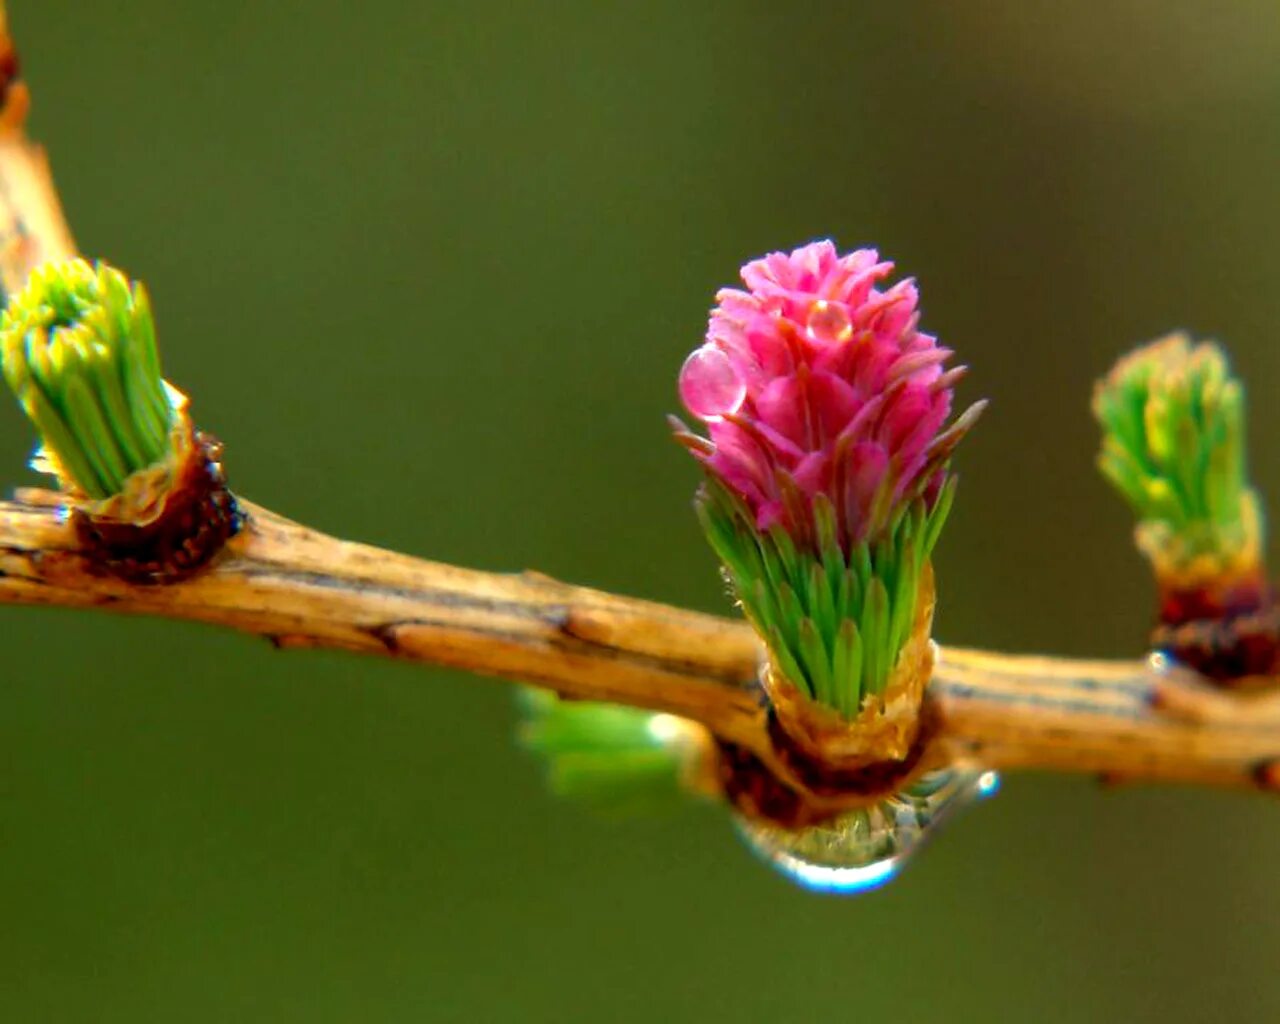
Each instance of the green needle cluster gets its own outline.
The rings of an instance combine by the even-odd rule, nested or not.
[[[0,351],[6,380],[63,471],[90,498],[102,500],[120,493],[131,474],[160,462],[170,454],[174,412],[161,375],[152,316],[145,288],[106,264],[76,259],[39,266],[0,317]]]
[[[523,746],[546,759],[550,788],[558,795],[579,799],[610,811],[646,811],[668,806],[685,794],[684,782],[690,757],[694,755],[673,717],[605,703],[562,700],[549,691],[526,687],[521,691],[524,717],[518,733]]]
[[[834,510],[825,495],[818,494],[813,502],[818,552],[800,549],[782,528],[759,532],[745,503],[715,479],[708,479],[699,493],[697,509],[705,531],[746,614],[765,641],[776,668],[807,696],[851,719],[859,713],[866,698],[883,695],[899,653],[910,636],[920,594],[923,573],[951,507],[956,483],[953,476],[930,506],[922,499],[913,500],[877,541],[855,545],[847,556],[837,541]]]
[[[1257,498],[1246,477],[1244,392],[1240,381],[1231,374],[1225,352],[1214,342],[1193,343],[1185,334],[1175,334],[1144,346],[1120,360],[1095,389],[1093,410],[1104,431],[1098,463],[1102,473],[1129,503],[1139,521],[1139,543],[1160,568],[1176,573],[1189,571],[1198,566],[1219,571],[1249,566],[1259,559],[1262,529]]]

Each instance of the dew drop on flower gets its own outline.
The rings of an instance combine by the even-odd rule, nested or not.
[[[852,336],[853,328],[847,312],[843,304],[829,302],[825,300],[817,300],[812,305],[806,325],[807,333],[812,340],[833,344],[845,342]]]
[[[693,415],[703,420],[713,419],[737,412],[746,397],[746,387],[726,354],[716,346],[707,344],[697,349],[687,358],[681,369],[679,377],[679,393],[684,404]]]
[[[820,892],[855,894],[877,888],[892,879],[916,850],[951,814],[976,800],[992,795],[999,787],[999,777],[995,772],[942,770],[925,775],[913,785],[872,807],[849,811],[822,825],[792,830],[738,816],[736,820],[739,833],[762,860],[804,888]]]

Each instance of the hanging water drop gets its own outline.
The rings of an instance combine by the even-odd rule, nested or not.
[[[746,398],[746,386],[727,355],[715,345],[706,344],[694,351],[685,361],[679,374],[679,393],[684,404],[693,415],[705,421],[736,413]]]
[[[929,773],[904,790],[871,807],[849,811],[824,824],[793,830],[740,817],[736,826],[748,844],[761,859],[806,889],[822,892],[854,894],[877,888],[894,877],[917,848],[953,813],[974,801],[992,795],[999,787],[999,776],[993,771],[946,770]]]

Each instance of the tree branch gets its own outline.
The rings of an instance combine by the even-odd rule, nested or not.
[[[0,113],[0,287],[6,297],[20,290],[31,270],[45,261],[70,258],[76,255],[76,248],[64,219],[43,148],[29,141],[17,126],[7,122],[5,113]]]
[[[164,586],[133,586],[105,576],[82,553],[54,494],[30,490],[0,505],[0,603],[92,608],[205,622],[267,637],[279,647],[327,647],[446,666],[543,685],[566,696],[651,708],[698,722],[719,739],[749,750],[781,779],[795,778],[770,737],[767,713],[753,684],[760,654],[748,624],[566,584],[539,574],[500,575],[447,566],[334,539],[245,503],[247,525],[210,569],[190,581]],[[1161,780],[1280,790],[1280,697],[1225,694],[1206,688],[1193,675],[1166,671],[1155,661],[1108,662],[1013,656],[947,647],[940,651],[926,699],[933,730],[921,767],[959,761],[1003,769],[1045,769],[1098,774],[1112,780]],[[42,150],[22,134],[29,96],[19,79],[0,0],[0,283],[7,294],[18,290],[36,264],[76,254]]]
[[[212,568],[194,580],[168,586],[134,586],[96,574],[57,507],[57,495],[28,491],[0,507],[0,603],[78,607],[195,620],[264,636],[281,648],[324,647],[435,664],[546,686],[568,697],[606,701],[667,712],[701,723],[718,738],[747,748],[785,779],[789,771],[779,762],[753,682],[759,654],[753,631],[741,622],[574,586],[534,573],[500,575],[443,565],[332,538],[245,503],[249,522]],[[943,647],[927,696],[937,719],[929,756],[931,764],[955,759],[1001,769],[1041,769],[1093,773],[1115,780],[1160,780],[1270,789],[1280,785],[1280,707],[1275,698],[1222,695],[1155,663],[1022,657]]]

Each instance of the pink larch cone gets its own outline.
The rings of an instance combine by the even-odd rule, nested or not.
[[[882,291],[876,287],[893,269],[868,248],[841,257],[831,241],[818,241],[787,254],[775,253],[745,265],[741,275],[749,290],[723,289],[718,294],[704,345],[687,358],[680,376],[680,394],[688,410],[707,424],[710,442],[683,437],[713,476],[746,502],[762,532],[779,525],[800,544],[813,541],[814,496],[826,495],[834,509],[839,541],[843,551],[881,535],[913,497],[936,498],[951,451],[980,409],[976,406],[946,432],[940,432],[952,406],[953,385],[965,369],[942,369],[951,352],[918,328],[917,289],[910,278]]]
[[[948,458],[982,407],[978,404],[944,430],[962,368],[943,370],[950,351],[918,329],[916,285],[908,279],[883,290],[877,287],[893,269],[870,249],[840,256],[832,242],[822,241],[748,263],[741,272],[747,289],[719,291],[705,340],[682,367],[679,384],[685,406],[706,424],[709,437],[697,436],[676,422],[676,435],[702,463],[709,476],[697,502],[703,525],[747,614],[769,649],[766,683],[775,711],[816,740],[820,734],[857,755],[900,757],[915,735],[917,711],[931,665],[932,572],[928,560],[949,508]],[[853,737],[848,724],[860,718],[867,727]],[[866,740],[873,727],[886,735],[872,744]]]

